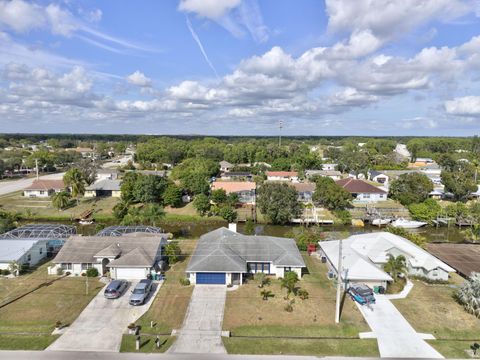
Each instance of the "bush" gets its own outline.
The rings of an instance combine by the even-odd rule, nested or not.
[[[299,289],[297,293],[297,294],[300,298],[301,300],[305,300],[309,298],[309,294],[307,290],[303,289]]]
[[[449,281],[437,279],[431,279],[424,276],[413,275],[415,276],[410,276],[411,279],[418,280],[428,284],[445,284],[443,285],[449,284]]]
[[[2,270],[0,270],[0,275],[6,276],[11,274],[10,270],[6,269]]]
[[[182,286],[189,286],[190,284],[190,280],[187,278],[180,278],[179,281]]]
[[[92,268],[87,269],[86,274],[89,277],[96,277],[100,274],[99,273],[97,269],[92,267]]]
[[[334,210],[334,214],[337,219],[339,220],[342,225],[350,225],[352,220],[351,213],[347,210],[344,209],[340,210]]]
[[[289,312],[293,312],[293,305],[295,302],[295,300],[293,299],[290,301],[288,301],[284,308],[285,311]]]
[[[58,276],[60,276],[64,274],[64,270],[61,268],[57,268],[56,272]]]

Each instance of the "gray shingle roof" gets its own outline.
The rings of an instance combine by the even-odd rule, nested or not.
[[[264,236],[248,236],[233,232],[225,228],[220,228],[201,236],[187,268],[187,272],[215,271],[238,272],[247,272],[247,262],[271,262],[275,265],[280,266],[306,267],[303,259],[293,239]]]
[[[93,263],[97,262],[95,255],[110,252],[112,245],[118,246],[121,250],[121,255],[117,260],[125,256],[133,250],[138,249],[142,250],[147,254],[153,258],[160,254],[160,250],[161,246],[166,244],[166,239],[164,234],[153,235],[137,234],[130,234],[122,236],[73,236],[67,239],[65,243],[53,261],[55,263]],[[139,265],[143,264],[143,260],[139,259]],[[131,266],[135,266],[135,262],[131,262]]]
[[[151,256],[151,254],[148,254],[144,249],[140,248],[136,248],[129,252],[125,254],[119,258],[112,261],[108,264],[108,267],[146,267],[153,266],[155,262],[155,256]]]
[[[88,191],[102,190],[109,191],[120,191],[121,187],[121,180],[117,180],[103,179],[92,184],[85,189]]]

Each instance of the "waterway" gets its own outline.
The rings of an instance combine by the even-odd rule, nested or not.
[[[163,223],[159,226],[167,232],[172,233],[174,237],[178,239],[185,238],[197,238],[206,233],[216,229],[222,226],[227,226],[227,223],[222,221],[204,221],[200,222],[194,221],[176,221]],[[428,242],[444,242],[459,243],[464,242],[464,237],[461,228],[453,225],[447,227],[435,227],[429,226],[417,229],[409,230],[426,237]],[[334,239],[345,238],[353,234],[360,234],[381,231],[385,229],[367,225],[364,227],[357,227],[342,225],[326,225],[321,227],[325,235],[326,239]],[[264,235],[284,237],[288,237],[294,229],[302,225],[281,225],[257,224],[254,231],[258,235]],[[93,235],[99,231],[98,225],[81,225],[67,221],[62,223],[72,225],[76,225],[78,234],[89,235]],[[245,225],[239,222],[237,230],[241,233],[243,232]],[[116,224],[104,224],[107,226]],[[32,223],[31,221],[25,223]]]

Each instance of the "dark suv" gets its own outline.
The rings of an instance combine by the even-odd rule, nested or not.
[[[125,280],[114,280],[109,283],[104,292],[104,294],[105,298],[110,299],[115,299],[120,297],[126,289],[128,286],[128,282]]]

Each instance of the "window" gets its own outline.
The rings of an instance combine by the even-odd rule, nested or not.
[[[85,270],[89,269],[93,267],[93,264],[91,263],[82,263],[81,265],[81,269],[84,270]]]
[[[72,264],[70,263],[61,263],[61,268],[65,270],[72,270]]]
[[[370,198],[370,194],[363,194],[363,198],[367,198],[366,199]]]
[[[285,267],[284,270],[284,272],[291,272],[292,270],[292,268],[290,267]]]
[[[45,191],[41,190],[40,189],[40,193],[39,191],[40,195],[44,195],[45,193]]]
[[[259,272],[263,272],[267,274],[270,274],[270,263],[263,263],[251,262],[253,263],[248,263],[248,268],[250,272],[255,273]]]
[[[31,256],[30,252],[27,256],[27,261],[30,262],[31,260]]]

